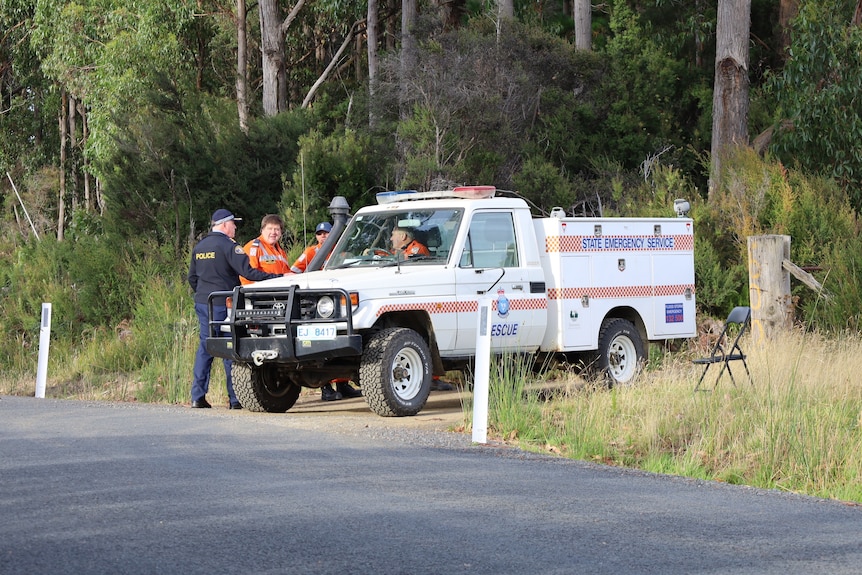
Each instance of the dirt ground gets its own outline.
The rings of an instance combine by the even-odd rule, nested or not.
[[[326,415],[346,419],[356,419],[368,426],[401,427],[410,427],[429,430],[452,431],[463,427],[465,420],[465,402],[469,402],[469,391],[463,391],[461,386],[452,391],[432,391],[426,404],[420,413],[411,417],[382,417],[371,411],[363,397],[327,402],[321,401],[320,390],[304,389],[297,402],[288,412],[293,417]]]

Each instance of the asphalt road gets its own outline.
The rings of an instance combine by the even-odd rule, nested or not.
[[[0,412],[0,575],[118,573],[128,574],[265,573],[330,574],[522,574],[571,573],[608,574],[827,574],[862,573],[862,507],[781,493],[637,472],[524,453],[511,448],[471,445],[469,435],[440,432],[415,421],[383,419],[362,409],[361,399],[319,411],[311,408],[281,415],[136,404],[98,403],[2,396]]]

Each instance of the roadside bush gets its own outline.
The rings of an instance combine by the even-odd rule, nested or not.
[[[284,243],[314,244],[313,233],[314,226],[321,221],[332,221],[328,209],[333,196],[344,196],[353,210],[373,202],[373,179],[369,162],[369,144],[367,137],[350,130],[343,130],[327,135],[315,130],[299,138],[300,149],[291,181],[285,181],[281,202],[281,212],[285,220]]]
[[[782,234],[791,236],[791,260],[798,265],[819,267],[823,271],[815,273],[821,281],[833,276],[834,287],[838,293],[827,309],[812,289],[793,281],[793,295],[798,311],[797,320],[824,329],[846,329],[849,319],[857,316],[859,267],[856,258],[860,241],[856,227],[856,217],[847,197],[833,181],[825,178],[807,176],[795,170],[788,169],[779,162],[759,157],[752,149],[738,149],[724,164],[726,171],[703,218],[707,225],[698,227],[697,244],[710,241],[714,255],[703,249],[696,254],[696,267],[704,273],[703,278],[713,277],[720,282],[722,270],[733,276],[733,268],[740,266],[747,270],[747,238],[752,235]],[[720,317],[728,312],[718,301],[709,303],[709,307],[721,312]],[[698,284],[699,293],[706,287],[711,296],[719,296],[723,290],[710,291],[710,286]],[[739,286],[747,293],[747,282]],[[699,304],[707,303],[700,296]]]

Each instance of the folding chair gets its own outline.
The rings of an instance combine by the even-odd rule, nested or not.
[[[722,367],[717,377],[713,388],[717,387],[719,380],[726,369],[735,387],[736,385],[730,366],[731,361],[741,360],[751,383],[753,384],[746,360],[746,355],[740,347],[739,343],[745,331],[750,325],[751,308],[746,306],[734,307],[728,316],[724,326],[709,356],[693,360],[694,364],[705,366],[694,391],[698,391],[710,366],[714,364],[722,363]],[[723,346],[731,335],[728,334],[729,329],[738,329],[738,330],[731,346],[726,353]]]

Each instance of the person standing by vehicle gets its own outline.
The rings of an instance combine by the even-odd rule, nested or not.
[[[296,273],[304,273],[308,265],[313,259],[319,250],[328,238],[329,234],[333,228],[329,222],[321,222],[316,226],[315,233],[317,244],[307,247],[304,251],[291,266],[290,270]]]
[[[211,369],[213,358],[206,350],[206,339],[211,334],[208,313],[208,299],[210,294],[217,291],[228,291],[240,284],[240,275],[254,281],[281,277],[281,274],[270,273],[254,269],[242,247],[235,242],[236,222],[242,220],[226,209],[218,209],[213,213],[210,233],[198,242],[192,251],[188,277],[188,281],[194,292],[195,309],[199,322],[199,346],[195,358],[193,382],[191,388],[191,408],[211,408],[206,398],[209,387]],[[232,360],[223,359],[230,410],[243,408],[234,393],[231,374]],[[222,297],[213,301],[213,321],[223,321],[227,316],[226,300]]]
[[[260,236],[246,243],[243,249],[248,256],[250,264],[253,268],[270,273],[281,274],[291,273],[286,253],[279,243],[283,233],[284,225],[282,218],[274,214],[268,214],[262,218]],[[240,280],[244,286],[255,282],[241,275]]]
[[[299,257],[291,267],[291,271],[295,273],[304,273],[307,269],[308,264],[313,260],[319,250],[328,238],[332,228],[330,222],[320,222],[315,229],[315,236],[318,243],[308,247]],[[321,387],[321,399],[324,401],[334,401],[346,398],[362,397],[361,391],[356,389],[349,384],[349,380],[343,379],[336,379],[331,382]],[[336,384],[337,390],[332,387],[332,383]]]

